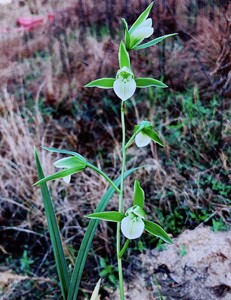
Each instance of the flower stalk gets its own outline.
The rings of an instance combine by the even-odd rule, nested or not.
[[[125,108],[126,106],[124,101],[121,101],[121,117],[122,137],[122,157],[121,178],[120,190],[119,201],[119,207],[118,211],[123,214],[123,206],[124,186],[124,175],[126,164],[126,159],[125,136],[126,132],[125,123]],[[117,251],[118,271],[119,278],[120,296],[120,300],[124,300],[124,286],[123,279],[122,262],[122,258],[120,257],[121,245],[121,222],[117,223]]]

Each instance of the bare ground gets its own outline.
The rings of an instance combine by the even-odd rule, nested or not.
[[[139,300],[141,299],[146,300],[156,299],[177,300],[181,299],[188,300],[215,300],[220,299],[227,300],[231,299],[231,231],[223,232],[214,232],[208,227],[197,227],[196,229],[184,231],[179,237],[174,240],[174,245],[170,245],[166,246],[166,250],[160,252],[155,250],[148,251],[136,258],[142,262],[142,270],[135,280],[126,285],[126,299]],[[119,299],[118,292],[110,299]]]

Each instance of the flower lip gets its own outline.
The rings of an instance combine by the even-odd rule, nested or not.
[[[119,98],[123,101],[125,101],[131,97],[132,97],[135,92],[136,88],[136,82],[135,82],[133,73],[131,69],[127,67],[122,67],[124,68],[119,69],[117,73],[115,83],[114,81],[113,87],[114,91]]]
[[[124,218],[123,219],[121,223],[121,230],[124,236],[129,239],[134,239],[139,238],[142,234],[144,230],[145,226],[144,222],[143,222],[142,218],[136,216],[132,213],[129,214],[129,215]]]
[[[139,146],[139,148],[147,146],[151,141],[151,138],[150,137],[146,135],[145,135],[142,131],[138,133],[135,138],[135,142],[138,148]]]

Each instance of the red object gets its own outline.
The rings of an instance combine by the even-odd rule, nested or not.
[[[17,25],[26,29],[30,31],[31,30],[35,28],[39,27],[45,24],[47,21],[52,22],[54,19],[54,14],[49,14],[46,16],[42,16],[30,17],[26,17],[18,18],[16,24],[17,22]]]

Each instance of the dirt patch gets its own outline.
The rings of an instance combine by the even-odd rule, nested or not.
[[[186,230],[174,241],[174,245],[166,246],[166,250],[159,252],[155,250],[148,251],[144,254],[140,255],[139,260],[142,261],[142,272],[139,273],[139,277],[126,286],[126,299],[138,300],[141,299],[164,299],[211,300],[222,299],[226,300],[231,299],[231,253],[230,249],[231,243],[231,231],[227,232],[214,232],[208,227],[199,227],[193,230]],[[119,299],[117,292],[115,298]]]

